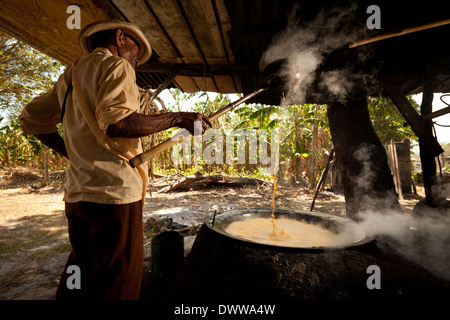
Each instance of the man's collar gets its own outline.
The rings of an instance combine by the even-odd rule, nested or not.
[[[99,47],[97,48],[92,52],[94,53],[99,52],[97,53],[102,53],[107,55],[111,55],[112,57],[112,54],[107,48]]]

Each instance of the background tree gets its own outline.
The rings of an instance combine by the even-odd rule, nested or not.
[[[63,66],[57,61],[43,54],[22,42],[13,38],[6,34],[0,31],[0,111],[9,117],[16,116],[20,112],[23,106],[27,103],[35,96],[50,89],[53,85],[63,70]]]
[[[399,142],[406,138],[417,142],[417,137],[398,110],[390,98],[382,97],[368,97],[368,107],[370,116],[374,129],[383,145],[389,144],[392,140]],[[419,112],[420,107],[412,98],[408,96],[408,99],[413,107]]]
[[[0,124],[0,152],[2,156],[0,164],[7,165],[22,165],[28,163],[34,165],[38,164],[43,165],[41,161],[42,155],[43,147],[33,136],[24,136],[17,117],[20,113],[23,107],[35,96],[50,89],[53,85],[63,70],[63,66],[57,61],[47,56],[18,40],[0,31]],[[62,163],[62,158],[51,152],[52,157],[51,162],[59,167]]]

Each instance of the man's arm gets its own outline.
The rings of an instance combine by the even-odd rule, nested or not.
[[[212,126],[208,118],[205,116],[198,113],[188,112],[176,112],[172,113],[166,113],[152,116],[133,113],[129,116],[108,127],[107,134],[111,137],[134,138],[142,137],[174,127],[178,127],[186,129],[193,134],[195,121],[201,121],[202,125],[202,134],[210,126]],[[48,147],[69,159],[65,144],[63,139],[57,132],[49,134],[39,134],[34,136]]]
[[[113,124],[109,125],[106,134],[113,138],[117,137],[128,138],[137,138],[145,136],[168,129],[172,127],[178,127],[186,129],[192,134],[194,134],[194,125],[197,120],[202,123],[202,134],[209,127],[213,126],[207,117],[199,113],[191,112],[170,112],[156,115],[146,115],[135,113],[131,114],[125,118]]]
[[[64,141],[62,137],[56,132],[55,133],[47,134],[43,134],[35,135],[35,137],[39,140],[45,145],[54,150],[68,159],[69,159]]]

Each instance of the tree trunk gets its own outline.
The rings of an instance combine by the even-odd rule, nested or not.
[[[336,162],[342,177],[346,206],[347,216],[358,221],[358,214],[368,210],[401,210],[396,194],[393,178],[388,163],[386,152],[373,128],[368,111],[366,96],[361,93],[348,98],[346,106],[340,102],[330,102],[327,109],[332,139],[336,155]]]

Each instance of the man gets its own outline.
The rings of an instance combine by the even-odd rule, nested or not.
[[[25,133],[34,135],[46,145],[70,159],[65,186],[64,199],[72,251],[69,257],[56,294],[56,299],[139,299],[143,262],[142,210],[147,182],[147,169],[145,164],[133,169],[129,164],[130,159],[142,152],[140,138],[172,127],[180,127],[194,133],[194,123],[202,125],[203,133],[211,124],[206,116],[196,113],[167,113],[151,116],[139,114],[140,98],[135,76],[135,67],[151,57],[151,48],[142,31],[131,23],[113,20],[96,22],[87,26],[80,32],[79,41],[81,47],[86,54],[70,65],[60,77],[52,90],[32,100],[24,109],[20,117],[22,128]],[[77,266],[81,271],[81,289],[66,285],[73,271],[67,272],[68,266]],[[63,138],[58,134],[56,124],[63,122]]]

